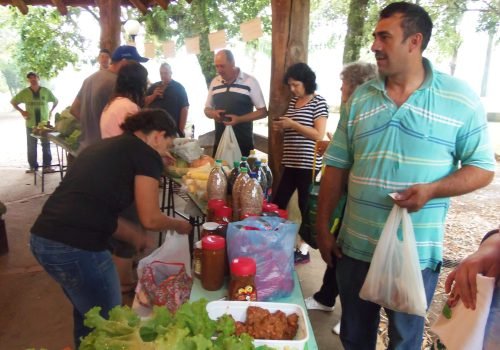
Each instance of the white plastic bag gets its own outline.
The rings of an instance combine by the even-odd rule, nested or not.
[[[370,301],[392,310],[425,317],[427,306],[425,291],[421,272],[411,218],[406,209],[394,204],[376,247],[368,273],[359,295],[362,299]],[[402,241],[398,237],[398,228],[402,223]]]
[[[173,263],[180,263],[184,264],[187,275],[191,277],[191,266],[189,246],[188,235],[182,235],[172,231],[165,234],[164,241],[162,245],[147,256],[142,259],[138,262],[137,273],[139,281],[141,279],[144,267],[154,261],[159,261]]]
[[[195,160],[200,158],[203,154],[203,150],[200,146],[197,140],[182,138],[174,138],[174,145],[172,149],[172,153],[176,154],[178,156],[188,162],[191,162]]]
[[[233,163],[241,160],[241,151],[232,126],[228,125],[225,129],[222,135],[215,155],[215,159],[225,160],[232,168]]]

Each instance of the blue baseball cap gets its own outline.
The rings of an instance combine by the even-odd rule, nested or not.
[[[149,59],[145,57],[140,56],[136,48],[136,47],[128,45],[122,45],[117,48],[113,53],[112,58],[111,58],[113,62],[117,62],[123,59],[132,60],[139,62],[147,62]]]

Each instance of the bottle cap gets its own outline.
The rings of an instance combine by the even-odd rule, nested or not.
[[[277,211],[279,216],[284,219],[288,219],[288,214],[286,210],[282,209],[278,209]]]
[[[245,167],[243,167],[239,170],[243,173],[248,173],[248,169]]]
[[[202,249],[207,250],[215,250],[224,249],[225,247],[225,240],[223,237],[216,235],[209,235],[202,238]]]
[[[207,207],[210,209],[214,210],[219,207],[223,206],[226,204],[224,200],[222,199],[210,199],[209,201],[208,199]]]
[[[263,212],[273,212],[279,209],[278,205],[277,205],[273,203],[267,203],[263,204]]]
[[[227,206],[222,206],[215,209],[215,216],[218,217],[229,217],[229,219],[232,215],[232,208],[231,208]]]
[[[258,167],[260,167],[262,163],[260,160],[256,160],[255,162],[255,166]]]
[[[241,161],[246,161],[247,159],[247,157],[246,156],[242,156],[241,159]]]
[[[230,265],[230,269],[232,274],[238,276],[244,276],[255,275],[256,273],[256,263],[254,259],[249,257],[239,257],[232,260]]]
[[[236,168],[238,168],[240,163],[239,161],[234,161],[233,163],[233,167]]]

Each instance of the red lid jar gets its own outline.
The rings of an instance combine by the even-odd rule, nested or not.
[[[230,300],[243,301],[257,301],[257,292],[255,283],[256,265],[255,260],[249,257],[239,257],[232,260],[230,265],[231,273],[231,279],[228,292]]]
[[[203,288],[210,291],[214,291],[219,289],[223,286],[224,280],[224,275],[226,263],[225,244],[225,240],[223,237],[216,235],[209,235],[202,238],[202,258],[201,281]]]

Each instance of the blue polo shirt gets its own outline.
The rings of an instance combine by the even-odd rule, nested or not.
[[[350,170],[348,184],[349,191],[345,215],[338,241],[345,255],[363,261],[370,262],[376,245],[393,204],[388,194],[402,191],[415,184],[433,182],[452,174],[462,165],[474,166],[491,171],[495,171],[495,163],[489,139],[485,112],[478,97],[467,84],[446,74],[434,70],[428,59],[423,59],[426,75],[425,81],[408,99],[401,107],[396,106],[387,94],[383,77],[369,81],[358,88],[342,112],[338,127],[324,157],[326,165]],[[449,198],[437,198],[429,201],[420,211],[411,214],[419,256],[421,268],[436,268],[441,261],[445,219],[449,205]]]

